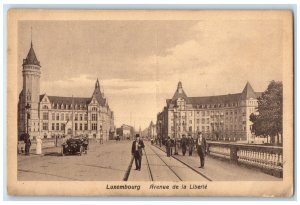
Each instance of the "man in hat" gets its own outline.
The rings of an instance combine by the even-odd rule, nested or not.
[[[139,134],[136,134],[135,138],[136,138],[134,142],[133,140],[132,146],[132,150],[131,148],[132,156],[133,154],[135,160],[136,170],[139,170],[139,172],[141,168],[142,154],[142,149],[145,147],[143,142],[140,138]]]
[[[204,168],[204,162],[206,147],[206,140],[202,133],[203,132],[198,132],[196,141],[197,151],[200,158],[200,167],[198,168]]]

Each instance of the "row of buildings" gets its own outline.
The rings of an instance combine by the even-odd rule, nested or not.
[[[97,79],[93,90],[90,97],[53,96],[46,94],[40,94],[41,65],[37,58],[32,43],[27,56],[23,61],[22,67],[23,81],[23,85],[22,90],[19,95],[18,110],[18,134],[19,136],[24,133],[28,133],[32,139],[38,136],[49,138],[56,136],[63,136],[68,134],[79,135],[83,134],[88,136],[91,138],[102,138],[107,141],[115,133],[114,122],[114,113],[110,108],[107,100],[102,92],[101,92],[99,80]]]
[[[181,82],[179,82],[175,93],[171,99],[167,99],[162,111],[157,114],[156,128],[158,137],[163,136],[163,138],[169,136],[173,138],[181,138],[183,134],[189,134],[195,137],[197,132],[201,131],[208,138],[216,140],[220,140],[241,141],[250,143],[254,141],[254,136],[251,131],[251,127],[252,123],[249,118],[250,114],[255,112],[258,105],[257,98],[262,94],[259,92],[255,92],[248,81],[241,93],[214,96],[196,97],[188,97],[184,90]]]

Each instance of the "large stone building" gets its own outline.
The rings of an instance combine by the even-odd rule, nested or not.
[[[78,135],[82,134],[87,135],[91,138],[93,137],[102,138],[105,140],[109,139],[109,135],[113,135],[114,129],[114,113],[110,108],[106,99],[100,89],[98,78],[95,84],[95,87],[91,97],[73,97],[51,96],[44,94],[40,95],[40,86],[41,66],[34,51],[32,43],[27,56],[23,61],[22,67],[23,79],[23,88],[19,96],[18,109],[18,135],[28,132],[31,137],[41,136],[47,138],[69,134]]]
[[[195,137],[196,133],[199,131],[203,132],[207,138],[218,140],[242,141],[251,143],[253,141],[254,137],[251,132],[251,121],[249,120],[249,116],[256,111],[257,103],[257,98],[262,94],[259,92],[255,92],[248,81],[246,85],[241,93],[215,96],[197,97],[188,97],[184,91],[181,82],[179,82],[175,93],[172,99],[166,99],[166,105],[161,112],[157,114],[157,126],[158,135],[165,137],[167,136],[179,138],[184,134],[190,134]]]

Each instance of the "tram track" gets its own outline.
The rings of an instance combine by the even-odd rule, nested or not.
[[[154,174],[158,172],[159,172],[155,166],[152,161],[156,158],[156,160],[158,160],[162,162],[162,166],[166,167],[172,174],[174,180],[181,181],[186,181],[186,176],[184,177],[182,170],[178,169],[179,167],[175,165],[170,164],[164,158],[158,150],[159,150],[165,153],[164,150],[161,149],[155,146],[150,145],[146,147],[149,149],[144,149],[145,156],[146,160],[147,171],[148,173],[149,181],[161,181],[157,179],[157,175]],[[195,175],[200,175],[201,178],[208,181],[212,181],[211,179],[191,166],[181,160],[174,157],[171,158],[177,159],[175,160],[179,162],[178,164],[184,165],[180,168],[186,168],[189,170],[191,170],[197,174]],[[152,160],[149,159],[153,158],[152,159]]]
[[[150,148],[153,152],[165,165],[179,180],[179,181],[183,181],[181,177],[176,173],[174,169],[172,169],[170,165],[168,165],[156,151],[150,146]],[[147,163],[150,170],[151,170],[150,166],[149,161]],[[153,180],[153,175],[152,178]]]
[[[175,159],[176,159],[176,160],[192,170],[203,177],[207,180],[209,181],[213,181],[213,180],[204,174],[194,168],[180,159],[174,156],[171,157]],[[156,148],[164,152],[165,154],[165,151],[161,148],[155,146]]]

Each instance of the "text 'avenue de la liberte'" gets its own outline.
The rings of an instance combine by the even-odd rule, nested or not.
[[[201,190],[208,189],[207,184],[194,184],[184,185],[186,184],[178,185],[177,184],[171,185],[161,185],[150,184],[149,189],[158,190],[167,190],[184,189],[188,189]],[[106,188],[106,189],[111,190],[135,190],[139,191],[141,189],[141,185],[126,185],[128,184],[122,185],[108,185],[107,183]]]

